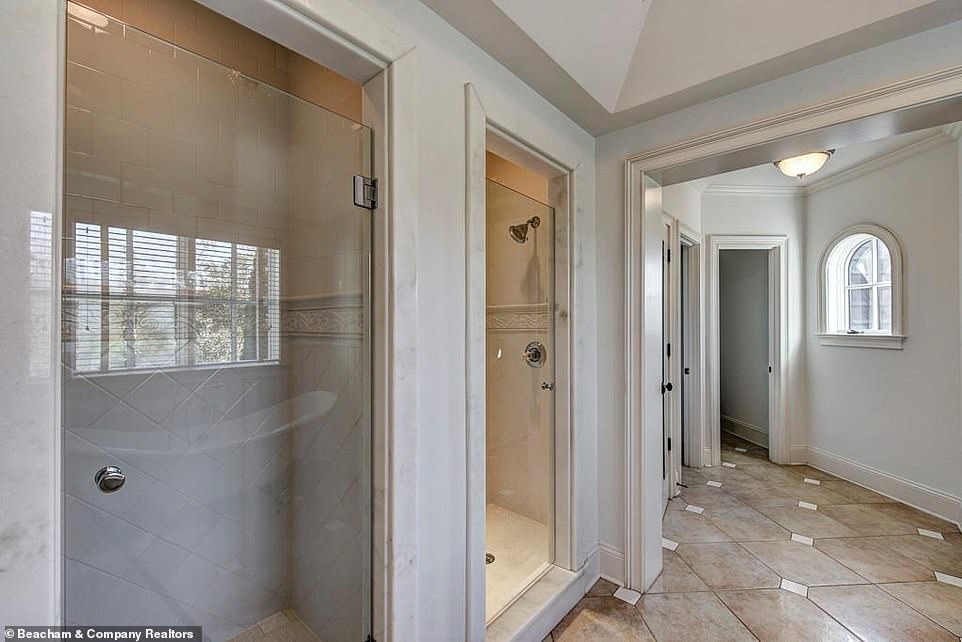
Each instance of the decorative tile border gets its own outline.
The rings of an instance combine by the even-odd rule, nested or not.
[[[523,330],[531,330],[546,331],[550,328],[551,318],[549,303],[537,303],[535,304],[523,304],[491,305],[487,306],[487,322],[486,326],[489,331],[502,332],[509,332]]]
[[[361,338],[364,332],[364,312],[361,294],[339,294],[305,297],[297,297],[284,300],[282,304],[281,317],[281,327],[283,336]]]

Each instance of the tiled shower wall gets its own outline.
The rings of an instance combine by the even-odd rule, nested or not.
[[[70,259],[72,224],[77,221],[278,248],[281,256],[282,316],[281,361],[272,364],[104,373],[64,372],[67,593],[67,618],[72,624],[197,623],[211,640],[223,640],[273,613],[292,606],[323,640],[360,636],[366,532],[360,503],[365,501],[366,389],[361,307],[363,222],[351,202],[350,176],[364,168],[370,143],[362,128],[168,46],[92,11],[74,9],[68,19],[65,254]],[[159,35],[204,49],[216,20],[199,7],[177,0],[122,1],[103,8],[144,20],[143,26],[174,30]],[[260,76],[301,93],[338,95],[313,64],[249,41],[244,54],[262,53],[251,65]],[[119,464],[129,476],[123,491],[107,496],[93,487],[93,474],[104,464]],[[220,39],[228,44],[246,36],[240,27]],[[352,96],[361,96],[356,86],[344,101],[344,112],[353,109]],[[205,50],[210,57],[222,56],[227,47]]]
[[[487,501],[542,523],[549,522],[553,493],[551,470],[553,452],[553,395],[540,389],[542,381],[553,381],[554,356],[551,338],[551,310],[547,303],[549,288],[553,280],[551,254],[553,240],[550,208],[489,181],[487,190],[486,277],[487,316],[486,477]],[[536,339],[548,347],[548,360],[544,368],[531,368],[521,359],[525,346]],[[530,230],[526,244],[517,244],[508,234],[508,226],[521,223],[535,215],[541,218],[541,228]]]

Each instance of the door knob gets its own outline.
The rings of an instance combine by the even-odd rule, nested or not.
[[[110,494],[117,491],[124,485],[126,478],[125,474],[118,467],[110,465],[102,468],[95,474],[95,483],[102,492]]]
[[[541,382],[541,389],[547,391],[553,391],[554,389],[554,383],[545,382]]]
[[[662,384],[662,394],[666,393],[667,392],[671,392],[673,389],[673,384],[670,382],[666,382]]]

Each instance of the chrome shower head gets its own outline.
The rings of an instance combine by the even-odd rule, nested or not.
[[[540,217],[534,216],[521,224],[513,225],[509,226],[508,230],[511,237],[517,243],[522,244],[526,242],[529,228],[535,229],[539,227],[540,223]]]

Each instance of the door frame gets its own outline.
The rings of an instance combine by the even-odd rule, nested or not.
[[[787,323],[788,319],[788,238],[784,235],[711,235],[709,239],[709,258],[706,268],[709,293],[707,311],[708,331],[707,335],[708,389],[707,427],[711,432],[707,440],[711,448],[710,465],[717,466],[721,464],[720,353],[720,305],[719,262],[720,252],[726,250],[763,250],[768,252],[768,330],[770,375],[768,382],[769,458],[776,463],[789,464],[790,445],[787,430],[787,416],[786,409],[789,404],[787,385],[789,364]]]
[[[486,415],[486,262],[486,151],[490,151],[548,178],[548,205],[554,208],[554,310],[550,313],[554,331],[554,548],[554,561],[548,571],[555,567],[575,571],[582,567],[578,537],[583,531],[578,524],[586,515],[578,509],[584,499],[575,483],[578,472],[594,465],[586,459],[591,453],[577,447],[577,421],[574,380],[581,364],[579,348],[573,341],[575,325],[580,322],[572,248],[576,247],[577,229],[575,217],[579,187],[595,177],[585,175],[583,159],[555,156],[550,140],[542,140],[538,146],[499,121],[496,102],[483,102],[479,88],[468,82],[465,86],[466,157],[465,162],[465,297],[465,332],[466,474],[465,641],[484,641],[489,627],[516,627],[509,604],[493,622],[486,623],[485,604]],[[534,629],[553,626],[583,595],[587,587],[571,584],[560,599],[554,599],[547,611],[527,617],[528,621],[512,634],[534,636]]]
[[[938,100],[962,100],[962,65],[869,89],[788,112],[700,135],[630,155],[623,160],[624,191],[622,219],[624,234],[623,338],[625,402],[623,411],[624,485],[624,584],[633,590],[646,591],[662,571],[660,488],[661,429],[658,408],[660,389],[656,384],[660,354],[657,328],[662,285],[652,276],[659,260],[658,226],[661,222],[660,199],[657,214],[650,206],[650,182],[664,170],[692,164],[705,168],[713,166],[717,169],[719,156],[746,152],[777,154],[776,146],[784,151],[800,146],[819,148],[819,138],[832,134],[857,139],[858,129],[873,122],[878,126],[896,110],[925,109]]]
[[[682,392],[679,434],[683,436],[684,448],[679,450],[679,470],[687,461],[687,466],[697,468],[703,466],[706,459],[704,445],[704,385],[704,328],[702,274],[702,242],[701,235],[681,224],[680,234],[678,270],[680,274],[679,297],[681,358],[679,364]],[[682,302],[688,314],[681,314]],[[688,375],[683,371],[686,367],[690,369]]]

